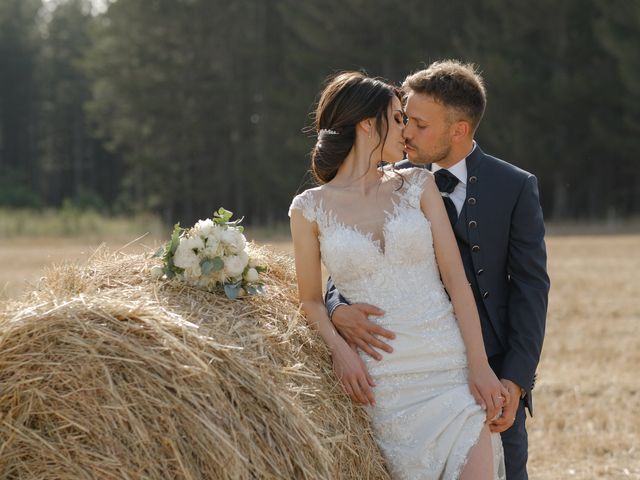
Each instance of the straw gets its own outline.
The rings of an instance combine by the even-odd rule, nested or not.
[[[20,301],[5,305],[0,313],[0,478],[28,479],[339,479],[388,479],[384,462],[374,442],[365,412],[342,393],[332,371],[329,354],[322,341],[299,314],[292,259],[259,246],[250,245],[251,253],[268,265],[265,294],[233,301],[218,293],[209,293],[171,281],[153,281],[148,271],[157,261],[148,256],[99,251],[86,266],[62,265],[49,270],[36,289]]]

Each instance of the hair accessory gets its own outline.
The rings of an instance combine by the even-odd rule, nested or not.
[[[325,135],[339,135],[339,132],[331,129],[320,129],[318,132],[318,136]]]

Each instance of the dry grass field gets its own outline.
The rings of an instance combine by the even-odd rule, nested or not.
[[[532,479],[550,480],[567,479],[640,479],[640,278],[640,234],[626,235],[554,236],[548,237],[549,265],[552,287],[546,339],[535,395],[535,417],[529,420],[530,444],[530,475]],[[63,261],[86,261],[100,244],[97,240],[33,238],[0,240],[0,300],[15,297],[36,282],[45,266]],[[128,252],[157,246],[157,239],[147,237],[126,248]],[[131,239],[111,238],[105,243],[112,250],[122,247]],[[291,252],[291,245],[284,239],[277,241],[269,240],[277,249]]]
[[[640,235],[549,237],[549,268],[552,284],[546,337],[535,395],[535,417],[529,422],[530,442],[530,469],[532,479],[611,479],[640,478],[640,331]]]

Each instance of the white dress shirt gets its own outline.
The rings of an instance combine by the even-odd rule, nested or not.
[[[467,156],[449,168],[447,170],[457,178],[458,178],[459,182],[449,196],[457,210],[458,216],[459,216],[464,204],[466,198],[467,178],[467,170],[466,159],[476,148],[476,143],[474,140],[472,149]],[[443,168],[436,163],[432,163],[432,172],[434,173]]]

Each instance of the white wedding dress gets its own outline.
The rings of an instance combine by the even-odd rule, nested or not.
[[[468,454],[477,441],[486,416],[470,393],[467,381],[467,362],[464,345],[450,301],[441,281],[435,258],[430,225],[420,209],[420,198],[430,173],[420,169],[402,170],[403,186],[392,193],[382,232],[384,245],[353,223],[342,223],[339,213],[326,207],[327,200],[331,200],[331,191],[321,187],[308,190],[294,198],[290,209],[300,209],[307,220],[317,222],[322,260],[341,294],[353,302],[369,303],[382,309],[386,315],[370,319],[396,333],[396,339],[389,341],[394,350],[391,354],[380,351],[384,359],[378,362],[362,352],[362,357],[377,386],[373,388],[377,406],[367,408],[378,444],[385,457],[393,479],[457,479],[466,463]],[[492,434],[496,479],[505,479],[502,447],[499,434]]]

